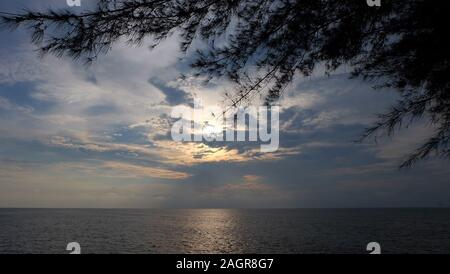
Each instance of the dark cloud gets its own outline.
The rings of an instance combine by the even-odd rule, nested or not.
[[[183,90],[173,87],[169,86],[160,79],[158,78],[152,78],[148,80],[148,82],[157,88],[165,95],[165,99],[167,103],[168,104],[172,106],[184,104],[188,105],[192,105],[193,103],[193,99],[191,95]]]

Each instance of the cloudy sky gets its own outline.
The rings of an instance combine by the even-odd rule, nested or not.
[[[25,30],[11,32],[0,29],[0,189],[0,207],[206,207],[211,208],[234,207],[341,207],[450,206],[450,174],[447,160],[433,159],[422,162],[410,170],[399,170],[398,166],[407,152],[429,135],[432,129],[422,124],[399,133],[395,138],[360,144],[354,142],[377,113],[384,111],[396,100],[395,92],[387,90],[372,90],[371,85],[358,80],[349,80],[345,69],[326,77],[319,70],[310,78],[297,78],[280,100],[280,149],[272,153],[260,153],[253,145],[242,143],[175,143],[170,137],[170,112],[175,105],[191,105],[194,97],[202,100],[204,104],[219,104],[225,91],[233,88],[228,82],[218,80],[206,85],[195,79],[177,80],[180,73],[186,72],[186,63],[180,60],[177,37],[173,36],[151,52],[147,47],[132,47],[118,43],[108,55],[102,57],[89,67],[65,58],[57,59],[51,55],[39,60]],[[0,1],[0,12],[16,12],[22,8],[65,7],[65,0],[29,1]]]

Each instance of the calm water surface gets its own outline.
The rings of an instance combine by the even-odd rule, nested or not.
[[[81,243],[82,253],[366,253],[365,248],[368,242],[380,242],[383,253],[450,253],[450,209],[302,209],[244,210],[222,209],[145,209],[141,210],[57,209],[0,209],[0,253],[68,253],[65,249],[68,242],[75,241]]]

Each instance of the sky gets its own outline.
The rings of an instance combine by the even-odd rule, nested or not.
[[[276,152],[262,153],[249,143],[209,143],[175,142],[170,138],[171,110],[178,105],[192,106],[193,98],[200,98],[204,104],[218,105],[225,91],[234,89],[228,81],[217,79],[208,84],[194,78],[179,82],[178,75],[189,71],[185,61],[180,61],[180,57],[191,58],[180,53],[178,37],[174,35],[152,50],[144,45],[137,47],[118,42],[109,54],[102,56],[90,66],[69,59],[50,56],[39,59],[26,30],[7,31],[2,29],[0,33],[0,170],[0,207],[116,208],[272,208],[323,207],[421,207],[450,206],[450,173],[447,160],[434,158],[421,162],[411,169],[397,169],[406,155],[432,133],[432,128],[421,122],[391,138],[382,138],[377,142],[354,143],[366,127],[396,100],[396,92],[391,90],[374,90],[371,84],[357,79],[350,79],[346,68],[326,77],[320,68],[310,77],[297,77],[280,99],[280,147]],[[40,1],[0,1],[0,12],[18,12],[21,8],[42,9],[50,7],[66,7],[64,0]]]

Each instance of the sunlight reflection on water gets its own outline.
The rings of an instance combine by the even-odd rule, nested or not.
[[[65,249],[68,242],[77,242],[81,244],[83,253],[360,253],[366,253],[366,244],[373,241],[381,242],[383,253],[450,253],[450,209],[298,209],[288,210],[282,209],[262,210],[206,209],[186,209],[112,210],[89,209],[85,210],[47,209],[0,209],[0,253],[68,253]]]

